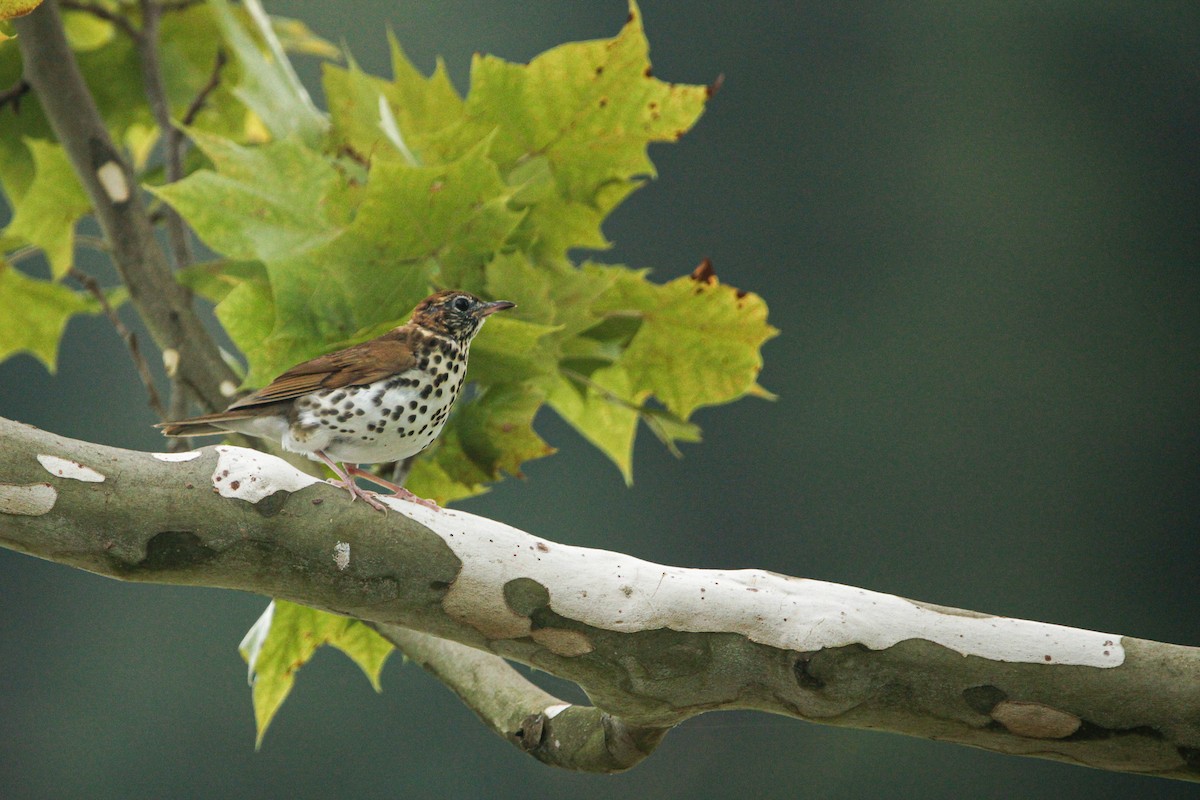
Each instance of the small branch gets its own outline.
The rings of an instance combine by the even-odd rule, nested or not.
[[[176,129],[170,118],[170,111],[159,59],[159,32],[162,8],[155,0],[140,0],[143,21],[141,34],[136,40],[147,99],[160,132],[166,179],[168,183],[176,182],[183,177],[180,137],[173,135]],[[168,236],[175,268],[181,269],[192,264],[192,252],[185,223],[175,208],[167,207],[165,215]]]
[[[198,114],[203,108],[211,94],[218,88],[222,71],[227,62],[227,55],[223,49],[217,49],[214,68],[207,83],[201,88],[187,109],[181,121],[181,126],[186,128],[192,124]],[[182,138],[182,132],[173,126],[172,131],[175,136]]]
[[[26,77],[38,95],[43,110],[59,142],[63,146],[92,203],[93,211],[112,252],[112,260],[131,296],[131,300],[158,347],[166,353],[173,351],[181,379],[204,409],[215,410],[225,408],[229,398],[220,390],[223,383],[236,385],[237,379],[221,358],[218,347],[195,312],[189,293],[175,281],[167,258],[155,236],[130,167],[113,142],[82,77],[75,56],[66,40],[56,0],[47,0],[31,13],[14,21]]]
[[[86,0],[58,0],[58,4],[64,9],[86,13],[111,23],[118,27],[125,34],[135,41],[140,38],[139,32],[126,17],[118,13],[111,11],[98,3],[86,2]]]
[[[91,276],[73,267],[68,274],[82,285],[98,301],[107,317],[121,339],[125,342],[148,397],[148,403],[159,419],[164,421],[170,419],[163,406],[148,365],[141,353],[135,333],[131,331],[125,326],[116,310],[112,307],[99,283]]]
[[[19,113],[20,107],[20,102],[23,96],[31,90],[30,84],[25,79],[20,79],[12,86],[0,92],[0,112],[7,106],[11,105],[15,114]]]
[[[26,245],[19,248],[6,256],[7,259],[10,264],[17,264],[42,252],[40,248],[34,245]]]
[[[614,773],[630,769],[649,756],[669,730],[669,726],[644,728],[630,725],[594,707],[570,704],[538,688],[500,657],[467,646],[394,625],[372,625],[381,634],[411,659],[451,689],[492,731],[526,753],[551,766],[586,772]]]
[[[100,252],[111,254],[111,249],[108,244],[104,239],[84,234],[75,234],[75,243],[80,246],[87,247]]]

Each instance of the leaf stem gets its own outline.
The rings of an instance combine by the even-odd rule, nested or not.
[[[144,86],[151,111],[159,128],[162,144],[162,153],[167,183],[173,183],[183,178],[181,138],[170,118],[170,111],[160,64],[158,48],[162,7],[154,0],[141,0],[142,29],[136,40]],[[175,269],[181,269],[190,265],[193,259],[187,228],[181,216],[172,208],[168,208],[164,216]]]

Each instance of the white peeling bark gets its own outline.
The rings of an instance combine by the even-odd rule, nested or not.
[[[544,761],[578,769],[624,770],[650,752],[669,726],[708,710],[750,708],[831,724],[887,730],[1108,769],[1200,781],[1200,649],[950,609],[865,590],[753,570],[696,570],[657,565],[618,553],[561,545],[496,522],[453,510],[433,511],[397,499],[386,516],[270,456],[223,446],[170,457],[99,447],[0,419],[0,545],[121,579],[239,588],[365,619],[395,641],[426,653],[417,659],[435,672],[465,659],[460,645],[439,648],[404,635],[406,628],[532,665],[581,685],[597,708],[563,705],[522,688],[484,694],[503,679],[498,662],[480,662],[495,677],[451,685],[493,727]]]

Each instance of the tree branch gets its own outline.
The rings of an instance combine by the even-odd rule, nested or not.
[[[581,685],[597,708],[548,714],[553,697],[521,687],[492,691],[495,660],[458,672],[452,685],[495,730],[534,739],[537,758],[575,768],[621,769],[633,761],[627,754],[611,757],[614,746],[649,752],[666,729],[702,712],[725,709],[756,709],[821,723],[884,730],[1112,770],[1200,782],[1200,649],[934,606],[859,589],[753,570],[721,571],[665,567],[615,553],[560,545],[469,514],[388,501],[396,513],[380,514],[271,456],[226,446],[161,457],[75,441],[0,419],[0,545],[123,580],[235,588],[273,596],[369,621],[398,639],[437,674],[463,651],[434,653],[428,640],[405,638],[389,625],[406,628],[530,665]],[[548,726],[584,756],[551,757],[545,753]]]
[[[222,71],[227,62],[227,55],[223,49],[219,49],[216,53],[213,71],[208,81],[199,90],[182,117],[181,124],[185,128],[194,122],[196,117],[204,107],[210,96],[219,86]],[[179,129],[172,127],[173,135],[182,143],[183,135]]]
[[[596,708],[567,703],[532,684],[499,656],[395,625],[375,624],[374,628],[412,660],[449,687],[491,730],[524,752],[549,765],[578,771],[612,773],[630,769],[652,753],[670,727],[635,727]]]
[[[57,138],[66,151],[92,203],[94,212],[112,252],[113,259],[134,304],[156,343],[164,352],[164,363],[175,365],[182,380],[201,404],[208,409],[224,408],[238,380],[223,362],[216,345],[194,311],[189,293],[173,279],[167,259],[155,237],[130,167],[111,140],[66,39],[55,0],[47,0],[29,15],[14,20],[26,78],[34,89]]]

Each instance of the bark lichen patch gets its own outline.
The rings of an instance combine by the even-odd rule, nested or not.
[[[316,478],[299,471],[281,459],[248,449],[219,445],[216,449],[218,456],[217,464],[212,477],[214,491],[224,497],[244,500],[254,504],[278,492],[295,492],[320,481]]]
[[[1009,732],[1022,737],[1040,739],[1061,739],[1073,735],[1080,727],[1083,721],[1074,714],[1040,703],[1023,701],[1002,700],[991,711],[990,716],[1005,727]]]
[[[196,450],[176,453],[153,453],[151,454],[155,459],[166,462],[185,462],[193,460],[201,456],[201,452]]]
[[[559,628],[540,628],[531,631],[530,636],[533,640],[557,655],[565,657],[576,657],[588,654],[595,649],[589,637],[581,631]]]
[[[47,513],[54,508],[57,498],[57,491],[48,483],[36,484],[0,484],[0,513],[16,515],[39,516]]]
[[[105,476],[97,471],[76,461],[46,454],[38,454],[37,459],[46,471],[57,477],[85,482],[101,482],[105,481]]]

